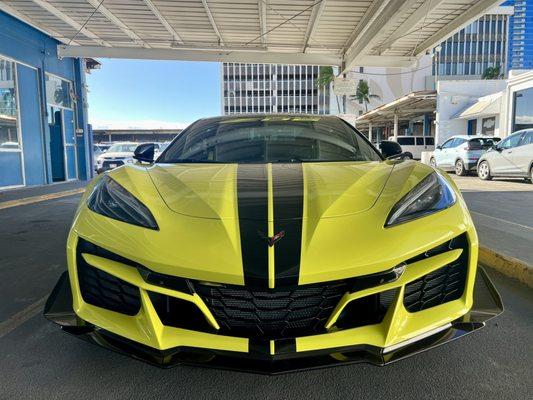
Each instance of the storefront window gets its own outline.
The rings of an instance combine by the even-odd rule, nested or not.
[[[514,109],[513,128],[513,132],[520,130],[525,129],[533,128],[533,88],[529,88],[524,90],[515,92],[514,97]]]
[[[0,151],[19,150],[20,146],[17,128],[17,106],[15,78],[15,63],[0,58]]]
[[[66,108],[71,108],[71,86],[70,82],[54,76],[46,74],[46,93],[47,103],[55,105]]]

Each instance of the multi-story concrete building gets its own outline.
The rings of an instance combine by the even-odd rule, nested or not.
[[[511,0],[504,3],[506,5],[514,6],[514,13],[511,17],[509,23],[509,32],[510,36],[509,45],[509,58],[508,63],[509,69],[533,69],[533,0]]]
[[[319,72],[319,66],[295,65],[265,64],[222,63],[222,114],[259,113],[297,113],[330,114],[330,87],[317,87],[316,82]]]
[[[488,67],[500,67],[501,74],[506,74],[506,70],[508,58],[508,48],[509,22],[513,12],[513,7],[507,6],[503,7],[496,7],[488,13],[453,35],[434,49],[432,76],[453,76],[455,80],[459,75],[466,79],[475,79],[480,77]]]

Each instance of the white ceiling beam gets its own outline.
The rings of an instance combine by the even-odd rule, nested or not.
[[[70,40],[70,38],[66,37],[58,32],[50,28],[43,26],[35,21],[29,17],[21,13],[17,10],[10,6],[4,3],[0,2],[0,10],[3,11],[12,16],[29,25],[45,34],[67,44]],[[76,41],[72,40],[70,44],[78,44]]]
[[[344,67],[342,72],[345,73],[355,66],[364,66],[360,63],[369,55],[365,55],[365,50],[371,48],[379,38],[379,34],[385,30],[386,26],[394,22],[398,17],[400,13],[416,2],[416,0],[388,0],[384,1],[374,0],[352,34],[345,46]],[[382,58],[386,61],[386,56]]]
[[[207,0],[201,0],[209,20],[215,33],[219,40],[220,45],[224,45],[224,42],[217,25],[215,20],[208,5]]]
[[[151,47],[129,27],[125,24],[117,17],[106,7],[102,4],[102,0],[87,0],[89,3],[110,21],[114,24],[136,43],[144,47]]]
[[[259,19],[261,39],[261,44],[263,45],[267,45],[267,14],[268,0],[258,0],[258,7]]]
[[[174,41],[180,44],[184,43],[183,39],[180,36],[176,31],[168,22],[157,8],[154,3],[150,0],[143,0],[146,5],[159,20],[161,23],[165,28],[172,36]]]
[[[437,45],[458,31],[483,15],[488,9],[501,3],[499,0],[481,0],[470,7],[452,21],[418,45],[415,50],[415,55],[422,55],[429,49]]]
[[[399,39],[410,33],[415,31],[421,28],[418,24],[424,21],[426,15],[430,15],[434,10],[444,2],[444,0],[426,0],[406,19],[380,47],[384,49],[388,49],[394,43]]]
[[[305,53],[307,49],[309,44],[309,40],[313,37],[320,18],[323,12],[327,0],[323,0],[322,2],[314,6],[311,13],[307,27],[302,48],[302,52]]]
[[[31,0],[36,4],[45,10],[49,12],[87,37],[91,39],[97,43],[103,46],[110,46],[110,44],[88,29],[48,2],[41,0]]]
[[[225,49],[220,50],[176,49],[143,48],[123,47],[115,47],[111,48],[100,46],[78,46],[58,45],[58,55],[61,57],[81,57],[137,59],[168,60],[225,62],[258,63],[274,64],[278,63],[285,64],[318,65],[339,65],[342,60],[338,54],[332,53],[299,53],[283,52],[249,51],[240,50],[232,51]]]

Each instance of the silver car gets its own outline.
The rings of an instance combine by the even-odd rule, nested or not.
[[[441,145],[437,146],[430,160],[430,165],[441,168],[445,170],[453,170],[457,175],[464,176],[470,171],[475,169],[482,154],[493,146],[501,139],[496,137],[477,135],[457,135],[451,137]]]
[[[495,177],[521,177],[531,181],[533,170],[533,129],[526,129],[514,133],[503,140],[483,155],[479,160],[477,170],[479,178],[485,180],[489,180]]]

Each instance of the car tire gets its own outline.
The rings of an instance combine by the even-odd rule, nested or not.
[[[529,170],[529,176],[528,181],[529,179],[529,183],[533,183],[533,165],[532,165]]]
[[[430,166],[435,168],[437,167],[435,158],[433,157],[431,157],[429,163]]]
[[[487,161],[482,161],[478,166],[477,170],[478,176],[480,179],[485,180],[492,180],[492,176],[490,172],[490,167]]]
[[[454,167],[455,173],[456,175],[461,176],[465,176],[467,175],[467,171],[463,162],[461,159],[458,159],[455,163],[455,169]]]

